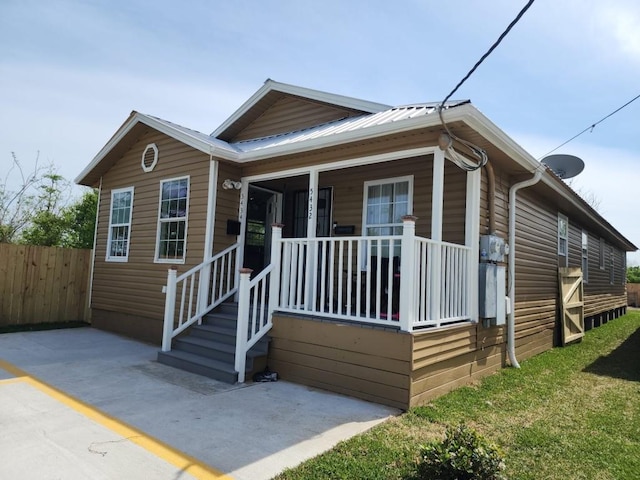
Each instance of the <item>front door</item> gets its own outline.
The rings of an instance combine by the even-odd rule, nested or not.
[[[281,221],[282,194],[275,191],[250,185],[248,193],[247,212],[245,231],[244,260],[244,266],[253,270],[255,275],[269,264],[271,251],[271,224]]]

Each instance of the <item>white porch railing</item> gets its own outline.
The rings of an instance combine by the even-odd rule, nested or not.
[[[415,297],[413,327],[436,327],[455,322],[470,319],[470,284],[468,272],[471,248],[465,246],[443,242],[437,242],[423,238],[416,238],[415,264],[417,270],[414,275]]]
[[[403,235],[386,236],[299,238],[281,239],[281,256],[280,289],[275,308],[280,311],[397,327],[408,332],[415,328],[434,327],[470,319],[469,270],[470,247],[415,237],[414,219],[410,218],[405,222]]]
[[[280,279],[281,253],[281,239],[282,225],[276,224],[272,228],[271,263],[250,281],[251,269],[240,268],[240,280],[238,296],[238,315],[235,358],[235,369],[238,373],[238,382],[243,383],[245,376],[246,356],[248,352],[272,327],[272,315],[277,303]]]
[[[167,278],[163,332],[162,351],[166,352],[171,350],[171,342],[174,337],[196,322],[200,321],[203,316],[236,292],[235,277],[238,244],[234,244],[197,266],[178,276],[176,270],[170,269]]]

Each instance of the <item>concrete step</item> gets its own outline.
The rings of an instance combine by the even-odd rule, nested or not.
[[[204,357],[224,362],[230,365],[234,365],[235,353],[235,345],[233,345],[192,335],[176,339],[173,344],[173,349],[195,354]]]
[[[233,365],[223,362],[191,353],[178,350],[173,350],[169,352],[158,352],[158,361],[163,364],[201,375],[228,383],[233,384],[237,382],[238,377]]]
[[[228,344],[235,345],[236,339],[236,329],[234,324],[233,328],[222,326],[207,324],[203,324],[201,325],[196,325],[191,328],[189,335],[192,336]]]
[[[237,319],[237,313],[217,313],[210,313],[203,317],[203,321],[202,324],[219,326],[236,329]]]
[[[204,317],[202,325],[194,325],[187,334],[173,340],[171,352],[158,352],[158,362],[188,371],[230,383],[237,383],[237,374],[235,370],[235,354],[237,315],[237,304],[227,303],[217,308],[215,312],[211,313]],[[251,349],[247,354],[246,365],[246,373],[251,373],[255,368],[264,368],[270,340],[269,336],[263,336]]]
[[[225,302],[216,307],[215,312],[217,313],[234,315],[237,319],[238,305],[238,304],[234,302]]]

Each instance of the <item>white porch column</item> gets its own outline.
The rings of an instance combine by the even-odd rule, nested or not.
[[[239,243],[239,247],[236,252],[236,263],[234,285],[239,286],[240,278],[240,274],[239,269],[243,268],[246,222],[246,216],[248,200],[248,194],[249,184],[247,180],[242,180],[242,184],[240,194],[238,212],[238,219],[240,223],[240,234],[237,238],[237,242]],[[239,300],[238,292],[235,293],[235,301],[238,302]]]
[[[399,313],[400,329],[403,331],[412,331],[415,319],[416,297],[415,297],[417,281],[416,277],[415,258],[416,249],[415,245],[415,224],[417,217],[409,215],[402,217],[403,223],[403,234],[401,247],[400,284],[399,301],[400,309]]]
[[[271,263],[274,267],[271,273],[269,287],[269,295],[268,316],[270,323],[272,320],[272,315],[274,311],[279,305],[281,282],[281,263],[282,245],[281,241],[283,224],[277,223],[272,224],[271,251]]]
[[[478,296],[478,287],[479,242],[480,226],[480,208],[481,186],[481,168],[467,173],[466,205],[465,218],[465,245],[471,249],[466,273],[468,277],[467,311],[473,321],[477,321],[479,313]]]
[[[440,305],[441,301],[442,261],[442,244],[443,203],[444,187],[444,172],[445,160],[444,151],[440,149],[436,149],[434,154],[432,194],[431,231],[431,237],[435,244],[430,260],[430,266],[431,286],[429,300],[431,311],[430,319],[440,320],[441,316],[441,310]]]
[[[203,262],[208,260],[213,255],[213,242],[215,222],[215,214],[217,194],[218,162],[213,159],[211,154],[210,159],[208,189],[207,214],[203,258]],[[211,264],[209,263],[203,270],[199,279],[198,293],[199,303],[198,307],[200,312],[204,312],[208,304],[209,289],[211,280]],[[202,318],[197,322],[201,325]]]
[[[317,260],[316,243],[309,241],[307,244],[305,292],[305,308],[309,310],[315,310],[317,275]],[[308,208],[307,239],[315,239],[317,232],[317,204],[319,173],[317,169],[311,169],[309,173]]]

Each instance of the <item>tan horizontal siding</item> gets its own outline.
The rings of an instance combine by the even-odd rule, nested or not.
[[[92,326],[104,330],[110,331],[118,334],[123,335],[156,345],[160,343],[162,338],[162,320],[157,318],[151,318],[141,315],[131,315],[126,313],[99,309],[92,309]]]
[[[551,348],[554,346],[554,332],[556,328],[557,306],[557,299],[548,299],[544,300],[528,301],[517,302],[515,305],[515,323],[516,355],[518,359],[524,359]]]
[[[463,385],[467,385],[485,376],[500,370],[504,364],[505,348],[504,343],[480,350],[475,350],[452,357],[431,365],[413,370],[412,374],[410,407],[422,405],[435,398]]]
[[[352,111],[290,96],[283,96],[261,115],[236,135],[233,140],[238,141],[257,138],[299,130],[353,115]]]
[[[518,339],[516,339],[516,356],[519,361],[521,361],[553,348],[555,335],[553,329],[544,329],[529,336]]]
[[[443,241],[460,244],[465,244],[466,196],[467,173],[449,161],[445,161],[444,193],[443,194],[443,214],[442,235]],[[432,188],[430,184],[427,192],[431,192]],[[429,198],[429,208],[431,208],[431,202]]]
[[[223,189],[221,186],[225,179],[230,179],[235,181],[239,181],[241,177],[241,168],[233,164],[223,162],[219,162],[218,169],[217,195],[216,202],[214,237],[214,253],[220,252],[236,242],[236,235],[227,235],[227,220],[238,220],[239,209],[240,191],[234,189],[228,190]]]
[[[413,356],[412,363],[414,371],[473,350],[476,348],[476,325],[467,325],[460,327],[453,327],[431,332],[418,333],[414,334],[413,341]]]
[[[593,316],[619,308],[627,306],[627,297],[626,293],[621,293],[619,294],[609,294],[589,295],[585,295],[584,300],[584,316],[587,317]]]
[[[164,307],[164,295],[161,290],[166,281],[167,271],[172,265],[163,263],[154,263],[157,234],[160,191],[160,181],[189,175],[189,192],[187,228],[186,263],[177,265],[178,274],[202,262],[205,232],[210,157],[154,130],[148,130],[103,177],[98,224],[92,300],[92,309],[123,314],[123,318],[131,319],[140,317],[156,319],[162,319]],[[128,262],[105,262],[112,190],[132,186],[134,191]],[[142,172],[140,163],[142,153],[148,143],[155,143],[159,149],[158,163],[151,173]]]
[[[269,365],[284,379],[325,389],[405,409],[408,405],[409,367],[411,338],[409,334],[342,324],[276,315],[270,335],[272,339],[269,355]]]
[[[571,222],[571,218],[569,218],[568,247],[568,266],[575,268],[582,268],[582,228],[578,225]]]
[[[524,301],[551,299],[557,297],[557,274],[558,270],[557,249],[557,214],[549,209],[541,205],[524,192],[519,195],[516,216],[517,227],[516,232],[515,258],[516,290],[516,302]]]

